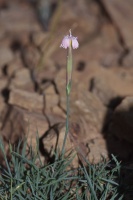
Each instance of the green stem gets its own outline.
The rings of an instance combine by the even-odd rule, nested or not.
[[[67,137],[69,130],[69,102],[70,96],[68,95],[66,95],[66,101],[67,99],[66,104],[67,105],[66,112],[66,130],[63,143],[62,150],[62,155],[64,158],[65,150],[65,146]],[[67,93],[67,92],[66,91],[66,93]]]
[[[69,117],[70,111],[69,113],[70,107],[69,103],[70,99],[71,86],[72,76],[72,48],[71,43],[68,50],[67,63],[66,78],[66,130],[63,143],[62,150],[62,155],[64,158],[65,151],[65,147],[67,136],[69,132]]]

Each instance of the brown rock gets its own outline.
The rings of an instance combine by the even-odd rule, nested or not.
[[[91,76],[90,72],[91,73],[94,72],[94,68],[92,72],[91,69],[87,74],[86,70],[80,74],[74,71],[74,74],[72,90],[70,100],[70,137],[73,143],[75,150],[77,150],[78,154],[80,157],[80,159],[84,160],[84,158],[82,157],[80,152],[83,152],[83,154],[89,161],[94,162],[96,163],[100,161],[102,156],[108,157],[108,155],[106,145],[106,141],[103,137],[102,133],[105,123],[105,119],[107,114],[107,110],[96,96],[89,92],[88,89],[87,84]],[[65,70],[60,70],[56,77],[55,82],[60,95],[60,105],[65,111],[66,109],[66,104],[65,83]],[[92,141],[95,141],[97,145],[92,145]],[[91,152],[91,148],[87,148],[89,143],[92,148]],[[104,145],[102,149],[100,145]],[[96,158],[94,158],[95,156],[94,156],[96,152]],[[78,145],[79,149],[78,151],[77,147]]]
[[[83,50],[84,53],[87,60],[87,55],[89,60],[98,60],[101,65],[106,67],[113,66],[117,64],[123,50],[119,42],[118,35],[113,25],[109,23],[103,23],[103,24],[99,32],[101,32],[95,36],[95,38],[86,45],[84,49],[81,50],[81,54]],[[87,49],[88,47],[88,51]]]
[[[0,40],[4,38],[5,34],[5,30],[1,30],[0,33]]]
[[[118,137],[120,139],[124,139],[131,143],[133,143],[133,122],[132,124],[133,118],[133,97],[131,96],[124,98],[124,99],[121,103],[115,110],[115,111],[112,117],[112,123],[110,125],[109,129],[109,133],[114,135]]]
[[[7,75],[10,77],[14,76],[14,74],[17,73],[15,72],[24,67],[24,64],[22,62],[20,55],[18,54],[19,55],[15,55],[15,57],[13,61],[8,64],[6,71],[7,71]]]
[[[37,65],[37,69],[36,67],[34,74],[36,80],[40,85],[41,90],[44,90],[46,83],[47,81],[47,83],[52,80],[53,81],[57,73],[57,70],[53,61],[48,58],[48,59],[46,58],[43,64],[44,65]],[[40,55],[43,56],[43,55],[44,54]],[[42,57],[41,58],[42,60]]]
[[[46,133],[42,139],[43,144],[44,148],[44,152],[46,152],[45,156],[47,160],[53,157],[54,155],[54,153],[57,149],[60,154],[61,152],[63,143],[65,134],[65,128],[64,124],[60,123],[60,124],[54,126]],[[65,156],[67,157],[71,152],[75,154],[76,153],[74,147],[74,146],[69,136],[68,136],[66,141],[65,150]],[[74,159],[71,164],[71,167],[75,167],[74,168],[78,167],[78,160],[77,153]]]
[[[76,154],[76,156],[73,161],[71,166],[73,167],[77,167],[79,164],[79,159],[83,161],[85,164],[85,159],[90,160],[88,161],[92,163],[96,163],[100,162],[103,157],[106,158],[108,158],[108,152],[106,146],[106,141],[99,133],[99,137],[95,136],[97,135],[91,137],[94,139],[90,139],[89,134],[88,132],[88,138],[86,133],[80,132],[80,125],[78,124],[72,124],[71,122],[70,131],[67,137],[65,148],[65,156],[69,155],[69,154],[71,151]],[[55,150],[59,150],[60,153],[61,151],[64,139],[65,131],[65,124],[63,123],[59,123],[59,124],[54,126],[45,134],[43,138],[44,152],[48,152],[44,156],[48,159],[53,157],[54,155]],[[93,138],[96,137],[95,139]]]
[[[80,92],[76,95],[78,96],[74,99],[73,100],[71,104],[71,114],[72,120],[76,121],[75,120],[75,116],[77,119],[77,116],[84,116],[84,118],[87,124],[90,124],[97,128],[98,131],[101,131],[103,128],[103,126],[107,110],[106,109],[97,97],[91,93],[87,93],[84,91]]]
[[[99,133],[95,127],[90,123],[85,125],[85,122],[77,121],[77,123],[70,123],[70,137],[78,154],[80,159],[83,161],[85,161],[85,159],[90,160],[88,161],[92,163],[96,163],[100,162],[103,157],[106,158],[108,158],[108,153],[106,145],[106,141],[103,137],[103,135]],[[88,130],[84,129],[87,128],[88,128]]]
[[[71,23],[74,26],[75,30],[75,32],[77,32],[80,38],[83,39],[89,34],[93,32],[97,29],[98,23],[98,17],[97,17],[100,11],[100,10],[96,3],[94,2],[89,3],[85,1],[86,0],[78,0],[76,4],[74,6],[73,2],[69,1],[67,1],[62,4],[62,11],[60,19],[60,29],[59,31],[66,33],[69,29]],[[78,27],[77,25],[78,22]],[[94,8],[95,6],[95,10]],[[88,25],[89,23],[89,27]],[[89,7],[88,5],[89,4]]]
[[[111,69],[113,69],[113,73],[117,74],[117,76],[121,78],[121,79],[125,84],[125,82],[131,84],[129,83],[133,84],[133,68],[130,68],[129,66],[128,70],[126,66],[125,68],[124,66],[122,67],[116,67]]]
[[[1,67],[0,72],[0,77],[4,76],[3,75],[3,71]]]
[[[58,106],[59,101],[59,97],[55,91],[54,87],[55,86],[51,85],[49,87],[45,89],[44,93],[45,103],[45,112],[47,113],[48,112],[52,112],[53,108],[56,106]]]
[[[102,127],[104,122],[104,118],[106,114],[106,109],[101,102],[96,96],[89,92],[86,83],[89,81],[85,81],[87,80],[87,75],[84,81],[86,82],[83,82],[78,75],[76,79],[74,76],[73,80],[72,91],[71,93],[70,112],[72,122],[77,121],[78,116],[80,120],[80,117],[84,116],[84,118],[87,123],[87,124],[91,124],[95,127],[100,131],[103,127]],[[65,84],[65,70],[61,70],[57,75],[55,82],[60,95],[60,105],[65,111],[66,109],[66,103]],[[79,79],[80,81],[80,82],[78,81]]]
[[[41,114],[27,111],[22,109],[15,106],[9,106],[3,118],[3,124],[1,129],[1,133],[5,141],[13,143],[17,142],[22,139],[26,138],[27,139],[27,143],[30,147],[31,144],[33,148],[33,150],[35,150],[36,142],[36,138],[38,138],[42,137],[44,133],[48,130],[48,123],[46,117]]]
[[[109,14],[119,29],[119,30],[123,37],[125,42],[128,47],[133,47],[133,33],[132,35],[133,30],[133,26],[132,22],[133,16],[132,7],[133,9],[132,0],[126,0],[128,1],[122,0],[106,0],[102,0],[103,3]]]
[[[8,82],[7,78],[1,78],[0,81],[0,92],[7,87],[8,83]]]
[[[90,90],[102,101],[104,105],[112,106],[112,107],[118,104],[121,99],[126,96],[131,95],[133,94],[133,89],[132,84],[133,78],[132,80],[130,75],[130,77],[126,75],[123,76],[122,73],[126,73],[122,70],[124,69],[119,70],[115,70],[115,68],[113,73],[113,70],[109,70],[103,69],[104,70],[99,70],[99,72],[95,75],[94,76],[91,81]],[[132,73],[131,71],[130,73]]]
[[[0,48],[0,67],[2,67],[7,64],[13,60],[14,56],[12,52],[8,47],[2,46]]]
[[[34,44],[36,47],[40,47],[43,43],[45,39],[46,40],[48,38],[48,34],[43,32],[34,32],[32,35],[32,39]]]
[[[51,85],[47,87],[44,91],[44,111],[48,119],[51,126],[53,126],[53,125],[61,122],[64,121],[64,120],[66,116],[62,110],[59,106],[59,96],[56,92],[54,87],[51,83]]]
[[[44,108],[43,101],[43,96],[36,93],[24,91],[23,90],[13,89],[10,94],[9,103],[9,104],[18,106],[25,109],[29,111],[35,111],[41,113],[43,112],[43,106]]]
[[[104,159],[108,159],[108,150],[106,144],[106,140],[104,138],[100,137],[101,138],[97,138],[93,140],[89,141],[87,145],[89,150],[88,157],[89,162],[97,164],[95,163],[97,163],[101,161],[102,161],[103,157]]]
[[[31,112],[24,111],[23,113],[23,117],[25,124],[26,122],[26,127],[27,127],[25,131],[26,136],[29,146],[31,143],[34,148],[36,144],[36,137],[41,138],[48,129],[49,127],[48,122],[45,116],[42,114]]]
[[[2,120],[4,113],[4,112],[6,108],[6,102],[5,104],[4,99],[1,95],[0,98],[0,129],[1,129],[3,122],[2,124]]]
[[[131,50],[125,57],[122,64],[127,67],[133,67],[133,58],[132,60],[133,56],[133,49],[131,49]]]
[[[5,105],[4,99],[1,95],[0,98],[0,113],[3,113],[2,112],[2,111],[6,104]],[[0,114],[1,117],[2,114]]]
[[[25,130],[25,124],[23,118],[23,114],[21,110],[16,107],[8,106],[5,113],[2,117],[3,118],[2,121],[1,133],[3,137],[6,142],[16,143],[17,142],[23,138],[24,138]]]
[[[72,141],[74,145],[74,146],[76,150],[76,145],[80,147],[80,151],[84,152],[85,157],[90,161],[96,163],[101,161],[102,156],[108,157],[108,155],[106,143],[106,139],[103,138],[103,134],[102,133],[105,125],[108,120],[107,117],[107,110],[103,105],[101,102],[95,95],[88,91],[88,84],[92,77],[95,75],[106,74],[104,75],[109,74],[108,70],[95,66],[91,66],[87,67],[81,72],[74,71],[73,75],[72,90],[70,100],[70,137],[72,137]],[[57,75],[55,81],[57,89],[60,95],[60,105],[65,111],[66,109],[66,101],[65,86],[66,82],[65,77],[65,69],[62,69]],[[110,115],[110,111],[108,111],[108,115]],[[103,148],[100,148],[102,144]],[[96,154],[96,159],[95,156],[95,152]],[[89,149],[88,145],[90,145]],[[92,152],[91,150],[92,147]]]
[[[32,45],[27,45],[29,46],[25,46],[22,52],[23,58],[26,65],[29,69],[36,69],[34,68],[38,67],[38,63],[40,58],[40,54],[37,48],[36,48]]]
[[[40,27],[37,21],[34,11],[28,5],[24,6],[24,4],[21,4],[21,7],[17,2],[14,4],[10,4],[9,9],[2,10],[1,12],[0,25],[1,29],[5,29],[8,32],[13,33],[11,32],[18,33],[36,31],[40,30]]]
[[[84,116],[77,115],[77,116],[76,118],[76,114],[73,118],[74,118],[73,120],[71,116],[69,123],[70,123],[70,133],[73,137],[74,139],[73,143],[76,140],[85,144],[85,147],[88,142],[93,140],[97,138],[100,138],[101,136],[100,132],[98,132],[97,127],[96,127],[92,124],[87,122]]]
[[[102,101],[104,105],[109,105],[111,104],[111,100],[116,98],[118,94],[108,85],[104,79],[104,76],[103,78],[99,77],[94,77],[92,80],[91,92],[97,96],[98,96],[101,101]]]
[[[54,113],[46,113],[45,116],[46,116],[49,123],[49,125],[50,127],[54,125],[65,121],[65,117],[61,117],[63,116],[60,114]],[[61,113],[61,111],[59,112]]]
[[[34,84],[31,78],[30,72],[29,70],[25,68],[22,68],[20,69],[15,72],[14,73],[14,78],[12,78],[10,86],[10,89],[21,89],[27,91],[34,91]]]
[[[104,68],[97,62],[90,62],[90,63],[86,65],[84,69],[81,71],[74,68],[73,72],[72,83],[72,90],[71,95],[72,97],[75,93],[75,99],[76,97],[76,93],[84,92],[85,90],[87,94],[89,89],[93,94],[94,94],[101,100],[104,105],[109,105],[110,101],[119,99],[119,97],[122,98],[126,96],[131,95],[133,94],[133,86],[132,88],[133,80],[133,71],[131,68],[127,70],[126,68],[121,68],[116,67],[108,69]],[[65,76],[66,72],[65,68],[59,71],[55,79],[55,81],[58,90],[61,95],[60,99],[61,105],[65,110],[65,89],[66,81]],[[71,98],[71,103],[73,100],[71,96]]]

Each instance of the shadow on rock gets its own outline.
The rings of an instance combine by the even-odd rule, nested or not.
[[[106,140],[107,144],[108,151],[109,155],[113,153],[115,155],[121,160],[126,161],[132,161],[133,159],[133,97],[127,97],[122,100],[122,97],[120,101],[120,97],[115,99],[114,99],[108,104],[114,106],[111,108],[109,107],[106,114],[103,126],[102,134],[103,134]],[[110,117],[110,109],[114,110],[113,111]],[[112,103],[113,101],[113,105]]]
[[[131,95],[130,97],[120,98],[112,99],[109,105],[112,105],[112,101],[114,106],[115,105],[117,106],[110,108],[109,108],[105,117],[105,121],[104,121],[102,134],[103,134],[105,139],[106,139],[107,148],[109,156],[112,154],[116,157],[119,162],[121,162],[120,181],[120,193],[124,194],[124,199],[133,199],[133,194],[131,194],[131,193],[133,186],[133,181],[132,183],[133,175],[133,98]],[[109,121],[108,121],[110,113],[110,109],[114,110],[113,111]]]

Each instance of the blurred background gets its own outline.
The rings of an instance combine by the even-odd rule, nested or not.
[[[72,143],[77,144],[81,147],[91,162],[98,163],[103,155],[108,159],[112,152],[125,162],[133,160],[133,56],[133,0],[40,0],[0,0],[0,133],[7,145],[9,141],[14,144],[21,138],[28,137],[28,142],[35,142],[36,132],[38,129],[39,138],[43,147],[49,149],[53,146],[57,145],[56,139],[55,127],[61,132],[59,124],[64,124],[65,120],[65,73],[67,51],[61,48],[60,45],[63,37],[68,34],[71,28],[73,36],[78,37],[79,44],[79,48],[73,51],[73,87],[71,97],[71,126],[70,133],[74,139]],[[51,134],[50,142],[47,136]]]

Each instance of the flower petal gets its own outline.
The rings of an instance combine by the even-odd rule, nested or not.
[[[77,37],[72,37],[72,47],[73,49],[77,49],[79,47],[79,43],[78,42]]]
[[[69,37],[68,35],[64,37],[60,46],[61,47],[65,48],[66,49],[69,47],[70,43],[70,35]]]

